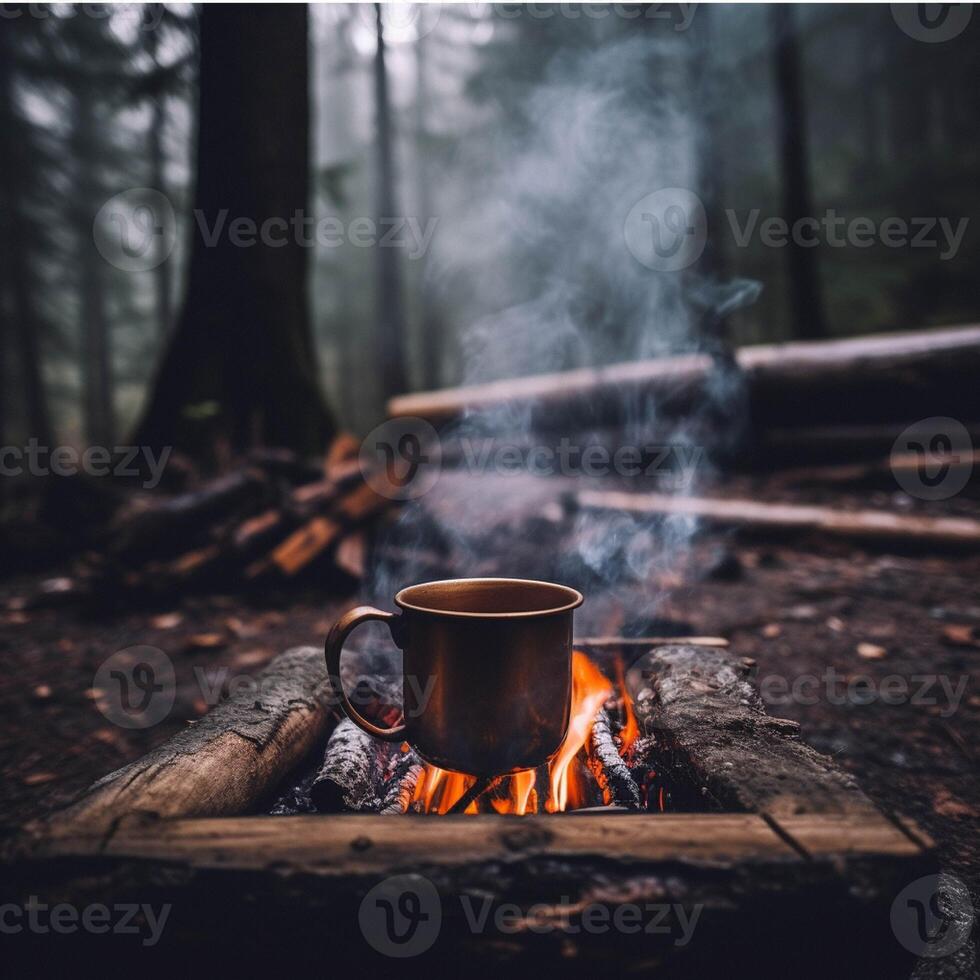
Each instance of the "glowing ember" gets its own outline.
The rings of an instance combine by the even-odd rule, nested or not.
[[[601,672],[585,654],[574,650],[572,665],[572,700],[569,727],[564,741],[548,766],[548,785],[542,789],[548,794],[546,809],[550,812],[558,812],[587,804],[587,778],[574,760],[589,736],[596,713],[611,693],[611,686]],[[426,765],[424,773],[417,785],[413,799],[424,813],[446,813],[452,806],[474,783],[474,777]],[[535,786],[538,771],[528,771],[514,775],[465,809],[466,814],[479,812],[480,803],[485,799],[484,809],[501,813],[522,815],[537,810],[540,787]],[[628,745],[635,735],[626,740],[630,724],[635,728],[637,722],[628,708],[627,727],[624,731],[624,745]]]

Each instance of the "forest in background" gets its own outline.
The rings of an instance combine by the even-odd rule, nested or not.
[[[758,299],[726,320],[729,341],[738,343],[897,330],[975,320],[978,238],[970,227],[954,257],[939,261],[936,249],[821,247],[806,250],[734,244],[725,211],[769,215],[838,213],[850,217],[970,216],[977,212],[977,25],[943,45],[920,43],[898,29],[887,5],[717,6],[636,5],[637,16],[585,14],[570,4],[548,17],[514,5],[385,5],[380,18],[371,4],[309,8],[309,214],[338,219],[341,243],[313,245],[293,274],[306,283],[319,384],[339,425],[363,432],[382,417],[386,396],[403,391],[686,349],[705,343],[700,314],[726,302],[717,284],[760,283]],[[93,16],[71,5],[36,5],[44,17],[8,6],[0,29],[3,441],[111,445],[133,431],[186,301],[194,217],[200,43],[197,11],[189,4],[117,7],[109,16]],[[622,216],[642,193],[665,186],[695,187],[708,212],[709,248],[689,276],[654,275],[607,245],[622,234]],[[136,187],[157,190],[173,209],[172,251],[147,270],[118,268],[95,248],[92,232],[105,202]],[[358,238],[356,221],[397,218],[401,246],[381,249]],[[487,359],[485,337],[511,331],[518,342],[513,358]],[[288,46],[255,63],[272,78],[289,62]],[[259,147],[281,134],[254,132]]]

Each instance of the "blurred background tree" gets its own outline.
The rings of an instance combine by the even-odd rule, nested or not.
[[[833,210],[845,218],[971,217],[977,213],[979,27],[975,18],[959,36],[940,45],[916,42],[897,27],[887,5],[798,5],[788,13],[751,5],[598,7],[522,8],[512,5],[380,5],[331,5],[296,12],[284,7],[224,13],[228,51],[209,60],[206,23],[189,4],[107,8],[7,4],[0,26],[0,337],[4,442],[109,442],[130,437],[142,417],[142,438],[200,448],[199,433],[214,447],[214,419],[236,420],[218,434],[231,451],[259,438],[312,449],[331,425],[316,393],[321,386],[339,424],[363,432],[378,422],[391,391],[453,384],[472,377],[488,331],[516,340],[512,363],[479,363],[480,375],[619,359],[712,343],[693,311],[706,284],[757,279],[764,287],[757,303],[724,319],[727,344],[915,328],[975,320],[978,237],[970,226],[955,256],[941,261],[936,248],[770,248],[756,237],[738,247],[730,221]],[[681,284],[645,272],[628,253],[611,254],[638,174],[648,191],[670,185],[696,188],[708,211],[709,248]],[[105,200],[134,186],[160,190],[177,217],[176,248],[148,271],[122,272],[92,248],[92,220]],[[296,201],[344,229],[339,237],[306,249],[202,249],[193,206],[261,220],[272,206],[291,212]],[[290,76],[295,107],[307,35],[309,40],[309,160],[294,161],[288,194],[260,194],[258,183],[281,173],[270,160],[278,143],[299,154],[295,116],[240,118],[244,132],[210,171],[206,162],[218,129],[243,108],[241,85],[275,86]],[[393,248],[366,246],[353,223],[364,218],[402,220]],[[437,218],[433,239],[423,249],[414,230]],[[251,30],[257,35],[251,52],[231,50]]]

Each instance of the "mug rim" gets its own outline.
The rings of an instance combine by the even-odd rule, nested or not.
[[[583,594],[572,587],[557,583],[540,580],[523,579],[511,577],[465,577],[437,580],[413,584],[402,589],[395,595],[394,602],[401,609],[410,611],[454,618],[475,619],[517,619],[532,618],[572,611],[584,602]],[[536,585],[564,591],[570,598],[566,603],[531,610],[498,612],[478,612],[459,610],[438,609],[415,603],[405,598],[406,594],[425,587],[464,584],[469,583],[518,583],[522,585]]]

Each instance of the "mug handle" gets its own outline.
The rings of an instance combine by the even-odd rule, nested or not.
[[[397,635],[400,619],[398,615],[367,606],[359,606],[342,615],[333,626],[325,641],[325,655],[328,674],[332,687],[336,678],[336,691],[340,698],[341,705],[348,718],[368,734],[386,741],[402,741],[405,728],[404,722],[391,728],[381,728],[364,718],[349,701],[343,686],[340,669],[341,657],[345,640],[356,627],[368,621],[380,621],[386,623],[395,643],[401,648]]]

